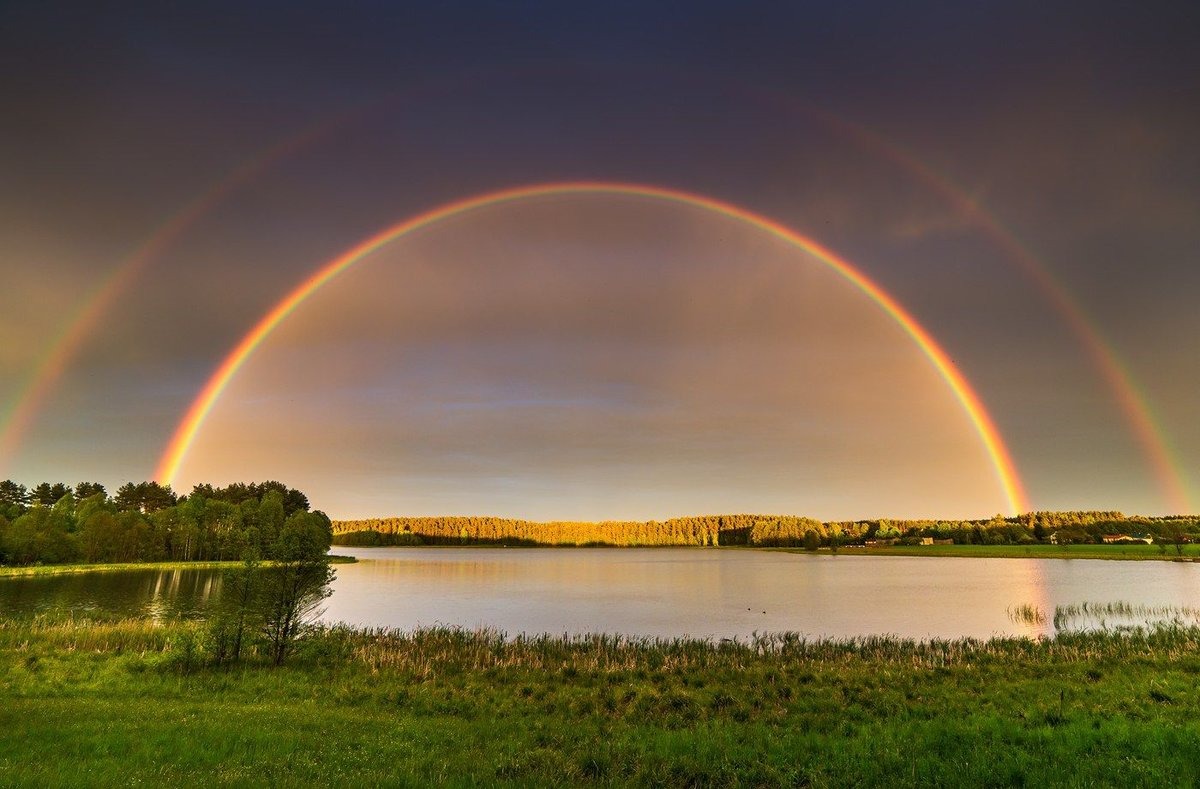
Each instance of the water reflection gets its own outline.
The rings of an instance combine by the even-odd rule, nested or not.
[[[0,579],[0,613],[6,616],[23,617],[52,613],[82,617],[148,617],[158,621],[174,618],[200,616],[221,594],[222,572],[211,569],[172,569],[168,570],[140,570],[23,577]]]
[[[340,568],[326,618],[360,624],[412,627],[445,624],[470,628],[485,626],[516,632],[576,633],[601,631],[653,636],[745,637],[755,632],[794,631],[812,637],[846,637],[887,633],[911,638],[1011,635],[1053,635],[1053,621],[1024,622],[1009,617],[1011,607],[1030,604],[1052,613],[1055,606],[1090,600],[1178,606],[1200,601],[1200,568],[1190,564],[1064,560],[827,556],[738,550],[654,549],[470,549],[346,548],[364,561]]]
[[[1010,635],[1053,635],[1055,607],[1086,602],[1179,607],[1200,604],[1200,566],[1183,563],[1067,560],[833,556],[737,550],[671,549],[338,548],[362,558],[357,564],[339,565],[324,619],[361,625],[409,628],[434,625],[499,628],[511,634],[608,632],[650,636],[746,637],[756,632],[795,631],[812,638],[888,634],[914,638]],[[221,571],[178,569],[0,579],[0,612],[21,617],[54,610],[82,615],[150,616],[159,619],[199,616],[221,595]],[[1022,605],[1046,612],[1045,618],[1011,616]]]

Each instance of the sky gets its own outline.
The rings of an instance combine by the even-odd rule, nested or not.
[[[1020,509],[1113,509],[1150,515],[1200,511],[1200,148],[1200,9],[1190,3],[722,3],[437,3],[77,4],[5,2],[0,16],[0,479],[104,482],[108,487],[164,474],[180,493],[199,482],[278,479],[300,488],[333,517],[478,513],[540,519],[656,518],[714,512],[782,512],[826,518],[987,517]],[[378,247],[299,299],[229,375],[172,465],[164,462],[191,408],[235,348],[294,289],[376,233],[425,214],[431,221]],[[537,194],[453,212],[439,208],[516,187],[587,182],[623,187]],[[997,443],[1009,455],[1019,498],[1006,491]]]

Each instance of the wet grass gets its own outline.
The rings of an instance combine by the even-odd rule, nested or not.
[[[786,634],[735,642],[635,639],[612,636],[505,638],[500,633],[437,629],[412,632],[328,628],[313,639],[282,669],[269,669],[255,658],[231,671],[206,667],[201,625],[37,619],[0,625],[0,785],[161,784],[308,785],[432,784],[733,786],[738,785],[1195,784],[1200,768],[1191,756],[1200,743],[1200,630],[1184,626],[1115,633],[1069,633],[1051,641],[1012,639],[919,642],[882,638],[814,642]]]

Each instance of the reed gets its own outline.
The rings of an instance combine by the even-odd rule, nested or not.
[[[24,621],[0,620],[0,785],[219,784],[254,785],[804,785],[1191,784],[1200,778],[1190,756],[1200,744],[1193,699],[1200,666],[1200,627],[1169,625],[1117,631],[1070,631],[1051,638],[911,640],[882,636],[829,640],[765,633],[734,640],[637,638],[610,634],[513,636],[494,630],[320,628],[282,669],[255,652],[236,666],[215,667],[205,660],[204,626],[198,623],[42,617]]]

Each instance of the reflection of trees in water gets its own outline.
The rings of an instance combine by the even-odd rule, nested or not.
[[[99,572],[0,579],[0,610],[4,615],[21,617],[50,613],[85,615],[146,616],[158,621],[182,617],[187,618],[201,616],[220,598],[223,573],[218,569],[172,569]]]

